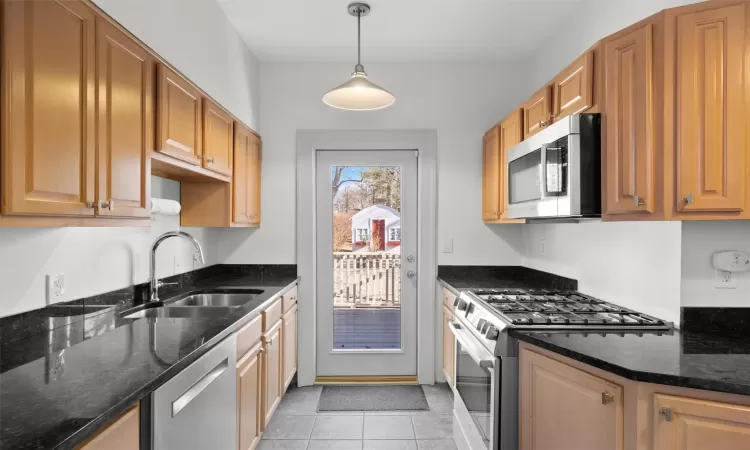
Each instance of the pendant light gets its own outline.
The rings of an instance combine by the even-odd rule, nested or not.
[[[323,102],[332,107],[345,110],[360,111],[376,110],[385,108],[395,103],[395,97],[389,92],[369,80],[360,59],[361,45],[360,19],[370,13],[370,8],[369,4],[359,2],[348,5],[348,11],[350,15],[357,17],[358,31],[358,62],[349,80],[326,93],[323,97]]]

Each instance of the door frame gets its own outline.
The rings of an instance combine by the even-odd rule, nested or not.
[[[299,300],[298,333],[304,339],[299,339],[298,358],[298,385],[303,386],[313,385],[317,374],[316,365],[316,250],[316,150],[413,150],[418,152],[417,174],[419,182],[417,196],[418,206],[417,219],[419,232],[417,246],[417,376],[420,384],[433,384],[435,380],[435,335],[436,311],[437,241],[437,130],[297,130],[296,171],[296,256],[299,281]]]

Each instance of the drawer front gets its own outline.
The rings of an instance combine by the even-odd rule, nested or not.
[[[281,319],[282,313],[282,299],[278,299],[262,312],[263,331],[266,332],[275,324]]]
[[[456,297],[455,293],[454,295],[449,289],[443,288],[443,304],[447,307],[452,311],[453,311],[453,303]]]
[[[239,331],[237,333],[237,360],[242,359],[245,354],[256,344],[260,341],[263,330],[262,323],[263,325],[262,314],[253,319]]]
[[[291,289],[285,294],[283,295],[282,300],[283,313],[287,312],[291,309],[293,305],[297,304],[298,290],[296,286]]]

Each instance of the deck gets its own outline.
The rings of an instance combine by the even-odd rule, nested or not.
[[[388,309],[334,308],[334,349],[397,349],[401,347],[401,309]]]

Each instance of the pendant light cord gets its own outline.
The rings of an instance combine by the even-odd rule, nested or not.
[[[361,10],[358,10],[357,14],[358,24],[358,61],[357,65],[361,67],[361,56],[360,58],[361,52],[361,27],[360,23],[361,19]]]

